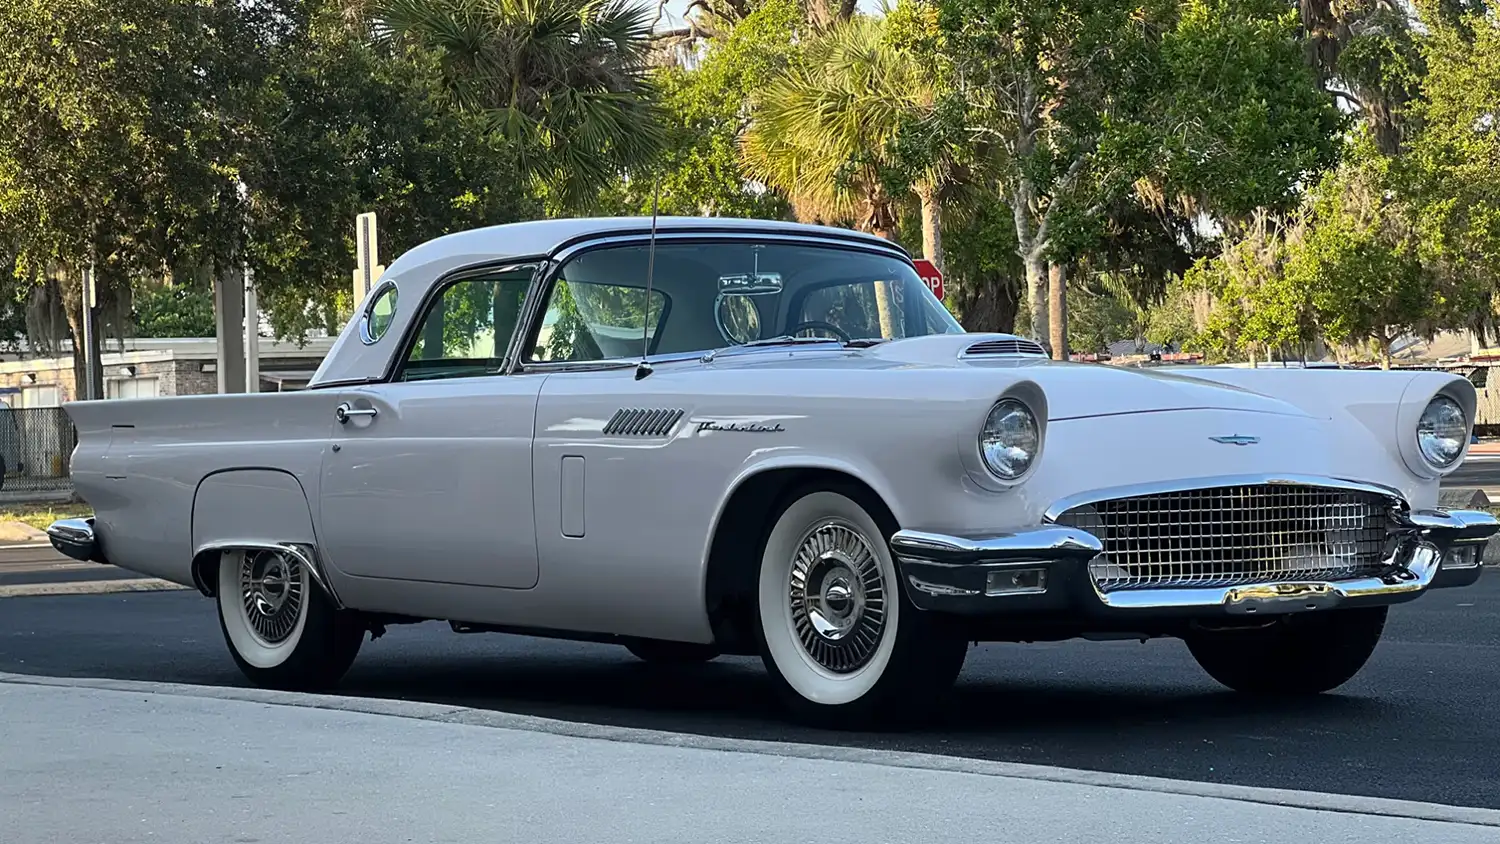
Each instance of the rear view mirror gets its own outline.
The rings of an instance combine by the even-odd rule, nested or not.
[[[753,273],[720,276],[718,280],[718,292],[725,295],[768,295],[780,293],[784,287],[780,273],[757,272]]]

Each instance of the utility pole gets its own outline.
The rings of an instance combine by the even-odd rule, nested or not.
[[[385,267],[379,264],[377,219],[375,212],[367,212],[358,215],[356,219],[356,268],[353,273],[353,304],[357,310],[383,273]]]
[[[84,269],[82,276],[81,306],[82,310],[82,338],[84,361],[84,383],[76,391],[82,400],[91,400],[99,398],[94,392],[99,364],[95,351],[96,346],[95,339],[96,328],[95,315],[97,304],[97,286],[93,262]]]
[[[259,318],[257,293],[255,288],[253,271],[246,262],[244,269],[244,290],[246,377],[245,392],[256,393],[260,392],[259,362]]]

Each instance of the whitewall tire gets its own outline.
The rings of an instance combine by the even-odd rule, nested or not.
[[[881,512],[862,490],[817,485],[792,492],[775,512],[762,546],[757,587],[758,629],[762,658],[780,694],[798,718],[824,726],[853,728],[918,719],[928,714],[959,675],[968,644],[939,617],[916,609],[906,597],[885,537],[895,528],[881,525],[870,511]]]
[[[290,690],[313,690],[334,686],[349,669],[362,643],[364,628],[353,614],[336,610],[301,561],[286,552],[255,549],[223,552],[218,567],[216,597],[221,628],[231,654],[243,674],[257,686]]]

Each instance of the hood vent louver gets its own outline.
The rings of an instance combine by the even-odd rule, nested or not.
[[[987,356],[1037,357],[1046,358],[1047,354],[1043,346],[1034,341],[1020,338],[1003,338],[978,342],[970,346],[962,353],[962,357]]]
[[[602,433],[606,435],[655,437],[666,436],[683,416],[685,411],[681,409],[639,409],[628,408],[618,410],[606,424]]]

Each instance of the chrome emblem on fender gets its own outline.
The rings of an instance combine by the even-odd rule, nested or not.
[[[1228,436],[1218,436],[1210,437],[1211,440],[1218,443],[1240,446],[1256,444],[1260,441],[1259,437],[1244,435],[1232,435]]]

